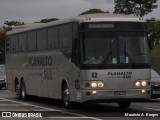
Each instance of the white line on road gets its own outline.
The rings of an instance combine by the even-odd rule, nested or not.
[[[52,109],[40,106],[34,105],[28,103],[20,102],[12,100],[1,98],[1,99],[12,102],[20,104],[25,105],[31,106],[37,108],[37,107],[40,108],[45,109],[51,111],[62,111],[60,110]]]
[[[143,107],[143,108],[151,110],[160,111],[160,109],[153,108]]]
[[[16,103],[14,104],[0,104],[0,106],[16,106],[20,104]]]
[[[39,106],[27,103],[15,101],[13,100],[2,98],[0,98],[2,100],[8,101],[20,104],[25,105],[31,106],[36,108],[40,108],[50,111],[58,111],[63,113],[67,113],[73,115],[79,116],[79,118],[87,118],[95,120],[102,120],[102,119],[91,117],[90,117],[83,115],[75,113],[69,112],[64,111],[50,108]],[[61,118],[63,118],[62,116]],[[66,118],[65,116],[64,118]],[[54,118],[54,117],[53,116],[53,118]]]
[[[91,117],[46,117],[48,118],[52,118],[57,119],[55,118],[60,119],[90,119],[97,120],[101,120],[103,119],[99,119]]]

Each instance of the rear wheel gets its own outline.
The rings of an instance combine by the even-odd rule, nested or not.
[[[122,102],[118,102],[119,107],[122,108],[129,108],[131,104],[131,101],[120,101]]]
[[[62,91],[63,89],[62,94],[62,98],[65,108],[71,108],[72,104],[70,100],[70,95],[68,85],[65,83],[63,86],[63,87]]]
[[[21,97],[23,101],[27,100],[26,87],[24,81],[22,81],[21,86]]]

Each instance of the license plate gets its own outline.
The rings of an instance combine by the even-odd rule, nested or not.
[[[116,91],[115,90],[114,95],[120,96],[118,95],[126,95],[126,91]]]
[[[160,94],[160,91],[152,91],[152,94]]]

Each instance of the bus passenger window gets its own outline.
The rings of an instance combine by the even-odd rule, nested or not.
[[[23,33],[19,35],[19,52],[25,52],[26,51],[26,47],[27,35],[26,33]]]
[[[43,30],[38,30],[37,33],[37,49],[40,50],[45,50],[46,49],[47,37],[47,29],[41,29]]]
[[[36,31],[30,31],[32,32],[28,32],[28,36],[27,45],[29,51],[37,50],[36,49]]]
[[[13,35],[15,36],[11,36],[11,52],[14,53],[18,52],[18,35]]]
[[[48,31],[48,46],[47,44],[48,48],[49,49],[54,49],[58,48],[58,26],[54,26],[56,27],[49,28]]]

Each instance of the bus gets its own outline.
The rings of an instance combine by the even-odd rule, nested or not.
[[[6,66],[7,86],[8,90],[17,92],[17,99],[26,100],[30,95],[47,98],[59,99],[63,100],[64,105],[67,109],[71,107],[73,102],[86,103],[99,102],[97,103],[110,102],[114,102],[118,103],[119,107],[125,108],[129,108],[132,101],[150,99],[150,82],[151,76],[150,53],[150,43],[148,39],[146,23],[144,19],[127,15],[113,14],[108,14],[105,13],[101,14],[89,14],[51,22],[42,24],[37,24],[26,27],[22,27],[19,29],[15,29],[7,33],[6,48]]]

